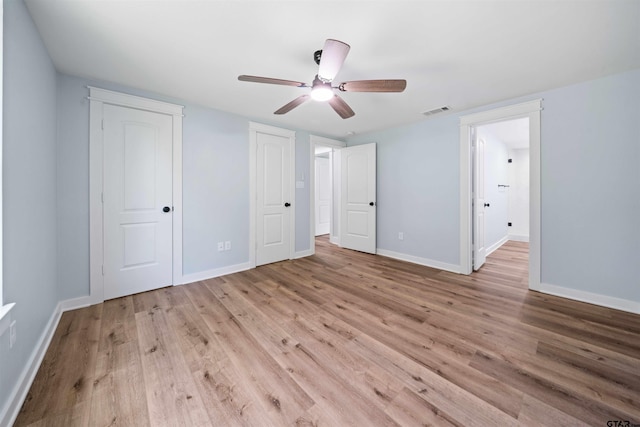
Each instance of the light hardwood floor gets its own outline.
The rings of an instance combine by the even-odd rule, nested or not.
[[[463,276],[385,258],[336,248],[319,238],[316,256],[278,263],[212,280],[134,295],[64,314],[15,425],[50,426],[234,426],[336,426],[431,425],[498,426],[521,425],[583,425],[606,426],[611,419],[640,424],[640,316],[527,291],[527,244],[510,242],[491,255],[479,273]]]

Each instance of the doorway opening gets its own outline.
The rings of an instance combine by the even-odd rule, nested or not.
[[[487,257],[508,242],[508,246],[518,250],[521,255],[528,254],[529,230],[529,172],[530,166],[529,117],[523,117],[474,126],[472,130],[472,173],[473,258],[473,270],[479,270]]]
[[[315,237],[328,234],[329,242],[338,245],[340,244],[339,231],[339,214],[341,182],[340,177],[340,150],[347,146],[344,142],[327,138],[310,135],[310,171],[309,175],[310,187],[310,245],[311,253],[315,253]]]
[[[478,194],[474,186],[477,182],[473,179],[475,171],[473,142],[480,140],[477,136],[478,132],[482,126],[519,119],[528,119],[529,160],[529,187],[528,191],[529,235],[529,289],[538,290],[540,286],[540,123],[541,99],[533,101],[464,116],[460,120],[460,274],[470,274],[473,270],[474,264],[475,246],[480,246],[479,237],[476,232],[481,229],[474,225],[475,211],[473,205],[479,203],[477,198]],[[481,200],[482,208],[491,209],[491,202]],[[506,192],[507,187],[497,187],[498,183],[495,183],[495,190],[501,189]],[[483,245],[486,251],[487,245]]]

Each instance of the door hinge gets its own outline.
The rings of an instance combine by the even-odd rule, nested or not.
[[[104,194],[102,191],[101,196],[101,203],[104,203]]]
[[[102,265],[101,268],[101,273],[103,277],[104,275],[104,265]]]
[[[101,129],[104,130],[104,119],[102,119],[101,122]]]

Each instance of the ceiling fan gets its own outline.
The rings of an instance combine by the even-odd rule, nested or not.
[[[314,52],[314,60],[319,65],[318,73],[310,86],[302,82],[257,76],[243,75],[238,76],[238,80],[242,81],[292,86],[303,88],[311,88],[310,93],[301,95],[274,112],[279,115],[284,114],[299,106],[310,98],[317,101],[328,101],[329,105],[344,119],[352,117],[356,114],[341,97],[334,93],[334,89],[344,92],[402,92],[406,87],[406,80],[363,80],[343,82],[336,86],[332,86],[332,82],[338,73],[350,49],[349,44],[333,39],[327,39],[322,50]]]

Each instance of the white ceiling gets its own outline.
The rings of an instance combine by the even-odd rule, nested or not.
[[[556,1],[537,0],[475,1],[345,1],[305,0],[294,1],[96,0],[25,0],[57,69],[64,73],[122,84],[287,127],[303,129],[333,137],[345,137],[349,132],[362,133],[426,119],[422,112],[448,104],[453,112],[640,67],[640,0]],[[342,93],[357,115],[343,121],[329,106],[311,101],[281,117],[272,112],[309,89],[242,82],[236,79],[242,73],[311,83],[317,71],[312,52],[321,48],[328,37],[349,43],[352,48],[336,81],[404,78],[408,82],[405,93],[396,94]]]
[[[517,119],[497,122],[485,125],[479,126],[478,131],[479,135],[487,133],[501,141],[510,149],[521,149],[529,147],[529,118],[521,118]]]

